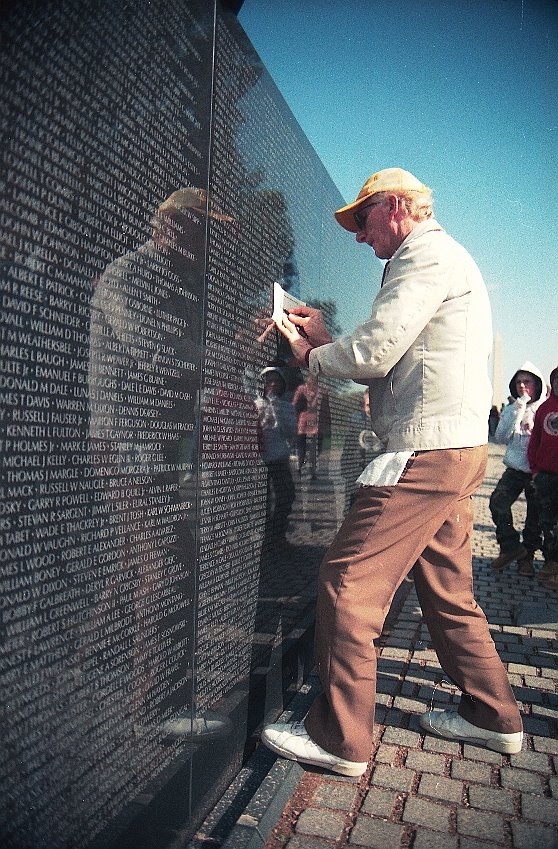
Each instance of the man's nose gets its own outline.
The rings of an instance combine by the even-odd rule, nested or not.
[[[357,243],[361,243],[365,241],[365,234],[362,230],[358,230],[355,236]]]

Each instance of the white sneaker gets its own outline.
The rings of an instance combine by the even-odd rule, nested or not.
[[[443,710],[441,711],[430,711],[422,714],[419,721],[422,728],[444,738],[461,741],[488,748],[495,751],[506,754],[520,753],[522,746],[523,732],[506,733],[491,731],[475,726],[463,718],[454,710]]]
[[[294,761],[324,768],[336,773],[347,776],[361,776],[366,770],[367,762],[353,762],[328,753],[311,739],[304,726],[303,722],[294,722],[292,723],[277,723],[266,726],[263,731],[261,737],[262,743],[277,754]]]

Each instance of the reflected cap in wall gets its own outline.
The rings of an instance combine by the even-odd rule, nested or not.
[[[260,377],[264,377],[269,374],[274,373],[278,374],[286,383],[286,378],[284,370],[280,367],[276,366],[268,366],[260,371]]]
[[[354,202],[343,207],[334,213],[337,221],[344,229],[356,233],[358,229],[354,217],[354,212],[371,197],[375,194],[381,192],[399,192],[403,193],[414,192],[419,193],[430,192],[430,189],[409,172],[400,168],[387,168],[373,174],[367,179]]]
[[[180,212],[187,209],[190,209],[203,214],[208,214],[210,218],[221,221],[229,222],[233,222],[234,218],[223,213],[217,208],[210,195],[208,206],[207,199],[207,193],[205,189],[193,187],[183,187],[173,192],[158,208],[158,213],[173,212]]]

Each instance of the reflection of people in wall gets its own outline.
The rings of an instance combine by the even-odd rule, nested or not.
[[[361,397],[361,408],[352,413],[349,422],[349,426],[344,440],[340,463],[342,476],[345,482],[345,506],[347,510],[351,505],[357,484],[357,478],[366,466],[372,459],[374,455],[383,450],[381,443],[372,430],[370,412],[369,394],[366,390]]]
[[[271,366],[263,369],[261,375],[264,379],[263,395],[255,400],[258,413],[258,431],[261,456],[268,469],[267,539],[276,542],[285,542],[289,516],[295,497],[295,489],[290,466],[290,456],[296,435],[296,414],[293,406],[284,396],[287,384],[281,367]]]
[[[201,349],[202,293],[207,201],[204,190],[188,187],[173,192],[158,208],[152,220],[152,237],[136,250],[114,260],[96,283],[92,304],[89,371],[90,405],[90,432],[93,462],[103,483],[111,515],[104,520],[114,536],[111,553],[115,569],[103,592],[119,610],[119,600],[126,597],[135,617],[131,649],[134,723],[166,718],[178,705],[161,702],[149,702],[150,687],[161,664],[157,655],[158,641],[149,638],[149,617],[141,616],[141,610],[154,603],[162,586],[171,586],[175,621],[161,619],[159,625],[172,625],[188,616],[193,593],[192,557],[194,540],[189,525],[191,505],[181,497],[181,476],[189,470],[195,424]],[[174,688],[175,698],[185,705],[191,697],[190,677],[182,662],[177,664],[176,676],[184,675],[181,685]],[[208,731],[205,719],[189,725],[189,731]],[[210,210],[209,215],[226,220],[220,213]]]
[[[312,375],[308,375],[306,381],[297,387],[293,396],[293,404],[297,417],[297,464],[298,474],[301,475],[307,459],[312,480],[316,479],[316,469],[319,450],[319,420],[320,392],[317,379]]]
[[[379,637],[394,593],[412,568],[421,607],[441,666],[463,692],[457,710],[425,711],[418,720],[425,731],[455,741],[473,742],[508,755],[522,748],[522,720],[510,683],[491,636],[487,620],[473,597],[471,539],[473,527],[472,496],[484,478],[487,454],[487,414],[491,390],[487,372],[492,336],[489,298],[474,259],[433,220],[432,191],[406,170],[391,167],[369,176],[355,202],[335,212],[338,223],[388,263],[370,315],[351,334],[332,341],[319,310],[298,306],[282,320],[280,328],[288,339],[296,361],[315,374],[361,381],[369,386],[372,426],[386,448],[363,472],[357,496],[321,566],[317,602],[315,651],[322,689],[302,723],[277,723],[265,728],[261,740],[279,755],[353,776],[364,774],[373,744],[376,672],[375,639]]]

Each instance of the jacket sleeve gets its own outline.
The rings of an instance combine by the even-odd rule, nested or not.
[[[523,410],[519,410],[513,402],[506,406],[502,412],[494,435],[495,441],[500,444],[507,444],[513,435],[515,428],[517,418],[523,415]]]
[[[383,286],[374,301],[370,318],[358,326],[352,334],[313,350],[310,355],[310,369],[315,372],[321,371],[332,377],[368,380],[385,377],[411,346],[447,297],[452,277],[450,264],[441,251],[425,240],[419,238],[405,246],[399,256],[392,261]]]
[[[539,409],[536,413],[532,432],[529,440],[528,447],[527,457],[530,469],[533,474],[537,473],[540,470],[537,464],[537,457],[541,436],[541,426],[542,416]]]

